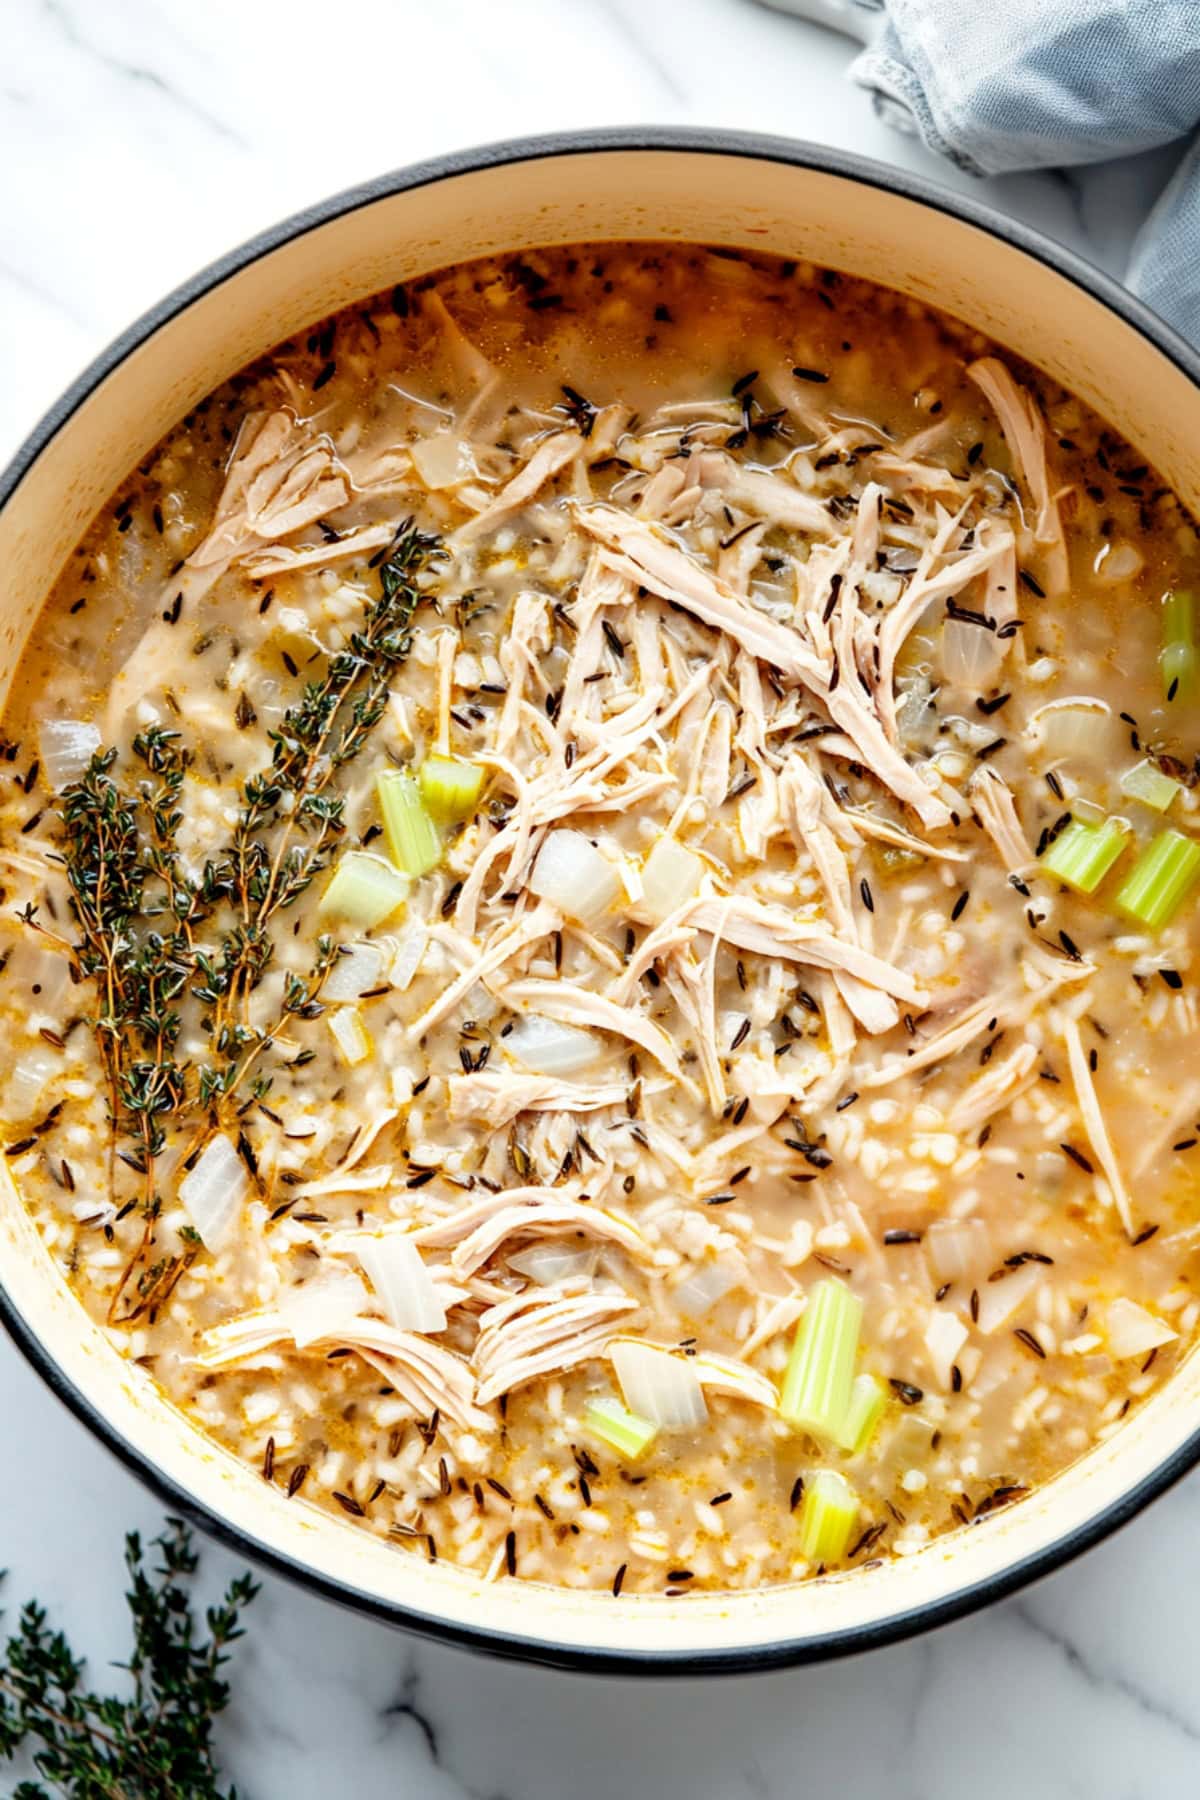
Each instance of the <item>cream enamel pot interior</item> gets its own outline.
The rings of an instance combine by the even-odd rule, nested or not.
[[[758,248],[852,271],[948,309],[1049,371],[1098,410],[1200,511],[1200,362],[1118,287],[1026,230],[884,167],[776,139],[646,129],[527,141],[456,156],[380,179],[278,227],[202,274],[131,329],[85,374],[41,425],[0,484],[0,670],[4,691],[41,600],[90,518],[132,466],[194,403],[252,358],[314,319],[397,282],[479,254],[582,239],[679,239]],[[492,1585],[386,1544],[272,1488],[185,1422],[88,1319],[52,1266],[4,1171],[0,1223],[0,1305],[11,1333],[57,1394],[149,1484],[219,1537],[315,1589],[392,1621],[494,1652],[567,1667],[698,1673],[818,1659],[886,1642],[955,1616],[1066,1560],[1119,1524],[1200,1458],[1200,1358],[1196,1355],[1111,1439],[1020,1505],[892,1565],[797,1587],[679,1599],[584,1594],[503,1581]]]

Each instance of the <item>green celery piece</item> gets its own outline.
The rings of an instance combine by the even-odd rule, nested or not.
[[[483,785],[485,772],[482,766],[455,758],[431,753],[419,769],[418,781],[421,797],[427,810],[434,819],[443,824],[459,823],[470,817],[475,810]]]
[[[317,909],[322,918],[338,918],[368,930],[382,923],[396,912],[406,901],[409,884],[406,878],[382,859],[363,852],[351,851],[340,857]]]
[[[810,1292],[807,1308],[799,1323],[785,1375],[779,1411],[790,1425],[824,1439],[836,1440],[848,1411],[862,1316],[862,1303],[843,1282],[830,1278],[817,1283]]]
[[[1200,843],[1169,827],[1159,833],[1138,860],[1115,897],[1116,907],[1128,917],[1152,930],[1159,930],[1171,920],[1200,878]]]
[[[1123,793],[1160,813],[1165,813],[1181,790],[1181,783],[1164,773],[1150,760],[1146,759],[1129,770],[1121,777],[1120,786]]]
[[[382,818],[385,840],[392,863],[406,875],[418,877],[430,871],[441,860],[441,844],[437,830],[422,801],[417,782],[410,775],[398,770],[383,770],[376,775],[376,790]]]
[[[1090,896],[1095,891],[1126,848],[1129,833],[1111,818],[1096,825],[1075,817],[1060,833],[1041,858],[1041,868],[1078,893]]]
[[[1162,649],[1160,657],[1164,694],[1169,702],[1194,699],[1199,685],[1197,678],[1200,667],[1195,638],[1195,615],[1194,596],[1189,589],[1169,590],[1162,599]]]
[[[859,1510],[858,1499],[845,1477],[835,1470],[820,1469],[807,1479],[800,1518],[800,1537],[802,1553],[808,1560],[824,1564],[836,1562],[844,1556]]]
[[[856,1377],[852,1385],[849,1404],[836,1440],[841,1448],[853,1454],[859,1454],[867,1448],[881,1419],[888,1397],[886,1388],[875,1376],[865,1373]]]
[[[588,1401],[585,1408],[585,1422],[591,1431],[621,1455],[633,1462],[641,1457],[657,1435],[657,1426],[628,1409],[616,1399],[603,1397]]]

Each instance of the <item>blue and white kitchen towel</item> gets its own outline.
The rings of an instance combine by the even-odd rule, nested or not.
[[[1200,0],[766,0],[770,4],[843,30],[866,44],[850,71],[855,80],[873,91],[884,115],[972,173],[989,174],[1106,160],[1189,138],[1193,139],[1135,242],[1127,279],[1130,286],[1183,335],[1200,342]]]

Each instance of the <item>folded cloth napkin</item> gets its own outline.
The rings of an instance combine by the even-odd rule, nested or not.
[[[1200,0],[766,0],[775,6],[841,29],[867,44],[851,68],[852,78],[873,91],[884,115],[969,171],[980,175],[1107,160],[1192,136],[1200,124]],[[1196,137],[1138,235],[1127,278],[1131,287],[1182,333],[1200,343],[1200,143]]]

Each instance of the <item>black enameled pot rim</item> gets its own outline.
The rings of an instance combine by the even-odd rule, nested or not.
[[[0,477],[0,509],[7,503],[34,462],[109,374],[167,323],[222,282],[304,234],[382,199],[460,175],[535,160],[610,152],[658,151],[764,160],[841,177],[921,204],[980,229],[1047,266],[1104,305],[1159,350],[1200,389],[1200,356],[1145,305],[1082,258],[1036,231],[939,185],[868,158],[814,144],[740,131],[642,126],[548,134],[458,151],[385,174],[317,203],[253,237],[182,284],[123,332],[82,373],[43,417]],[[463,1648],[566,1671],[626,1675],[694,1676],[711,1673],[745,1673],[820,1662],[876,1649],[959,1619],[1060,1568],[1118,1529],[1200,1462],[1200,1429],[1127,1493],[1057,1541],[962,1590],[882,1620],[803,1639],[703,1652],[612,1650],[522,1638],[482,1627],[465,1627],[390,1602],[320,1573],[224,1520],[163,1474],[117,1430],[64,1373],[1,1286],[0,1322],[54,1394],[160,1499],[232,1550],[320,1595],[384,1622]]]

